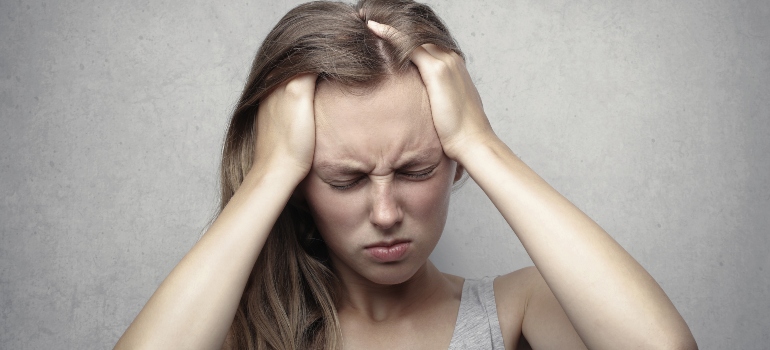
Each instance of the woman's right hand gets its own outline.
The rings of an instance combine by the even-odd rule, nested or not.
[[[204,235],[168,275],[115,346],[116,349],[156,348],[165,349],[204,349],[221,348],[234,317],[250,274],[272,228],[297,184],[305,177],[311,167],[315,144],[314,97],[316,74],[304,74],[296,77],[281,85],[261,101],[255,125],[257,135],[252,170]]]
[[[315,142],[314,97],[317,75],[313,74],[304,74],[295,77],[278,87],[264,99],[260,103],[256,120],[256,143],[252,169],[271,170],[296,175],[298,180],[304,178],[312,166]]]

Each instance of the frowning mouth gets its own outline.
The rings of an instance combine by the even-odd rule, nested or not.
[[[410,246],[411,241],[401,240],[395,240],[393,241],[376,243],[365,247],[366,251],[376,260],[380,262],[394,262],[402,259]]]

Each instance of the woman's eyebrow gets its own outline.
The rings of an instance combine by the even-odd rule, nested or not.
[[[324,162],[319,164],[316,168],[320,171],[325,173],[342,174],[340,175],[355,174],[364,172],[364,169],[360,166],[350,163],[336,163]]]
[[[317,172],[322,172],[328,174],[348,175],[353,174],[368,173],[371,169],[367,169],[364,165],[349,161],[340,160],[336,161],[326,161],[320,162],[314,166]],[[425,165],[425,163],[440,163],[440,158],[436,160],[436,154],[442,154],[443,150],[434,148],[430,148],[407,154],[405,157],[395,163],[394,169],[401,169]]]
[[[398,163],[402,164],[396,168],[408,168],[416,166],[423,165],[427,162],[436,163],[440,162],[440,157],[437,161],[435,156],[437,153],[441,154],[444,150],[431,148],[431,149],[422,150],[418,153],[415,153],[407,157],[403,160]]]

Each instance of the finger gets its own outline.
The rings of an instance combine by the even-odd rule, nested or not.
[[[303,101],[308,100],[313,101],[317,78],[317,74],[311,73],[304,73],[293,77],[283,84],[282,95],[292,98],[296,98]]]
[[[428,63],[430,59],[439,59],[447,62],[451,59],[452,51],[448,51],[434,44],[427,43],[415,48],[410,54],[410,58],[416,65],[420,66],[421,63]],[[378,36],[397,45],[400,41],[407,40],[407,36],[390,25],[384,24],[369,20],[367,23],[368,27]]]
[[[389,41],[395,43],[397,43],[405,39],[404,35],[396,29],[389,25],[376,22],[375,21],[369,20],[367,23],[367,25],[375,34],[381,38]]]
[[[294,77],[293,79],[304,82],[306,84],[315,83],[317,79],[318,75],[315,73],[303,73]]]
[[[313,73],[303,73],[298,75],[297,75],[287,81],[287,85],[293,84],[296,85],[300,85],[304,87],[314,86],[316,82],[317,78],[317,74]]]
[[[399,41],[406,40],[406,36],[395,28],[389,25],[380,23],[370,20],[367,23],[368,27],[377,35],[381,38],[396,43]],[[424,49],[437,58],[450,53],[446,50],[434,44],[428,44],[421,45]]]
[[[440,48],[434,44],[424,44],[420,46],[435,57],[440,57],[440,55],[445,54],[445,51]]]
[[[406,36],[402,33],[393,27],[388,25],[369,20],[367,23],[368,27],[378,36],[383,39],[396,44],[400,41],[406,40]],[[418,70],[421,66],[424,67],[432,60],[437,59],[430,51],[437,52],[438,48],[431,44],[426,44],[415,48],[410,54],[410,60],[418,66]],[[429,48],[424,47],[428,45],[434,46]]]
[[[434,44],[427,43],[429,44],[424,44],[421,46],[433,56],[437,58],[445,61],[449,59],[453,51],[448,50]]]

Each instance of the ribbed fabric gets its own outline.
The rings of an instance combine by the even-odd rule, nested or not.
[[[454,332],[450,343],[449,350],[481,349],[504,350],[504,344],[498,318],[493,286],[494,277],[486,277],[472,280],[466,279],[463,286],[461,301]]]

